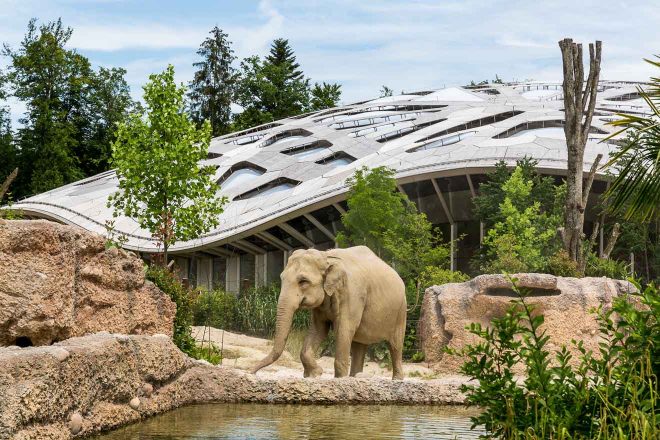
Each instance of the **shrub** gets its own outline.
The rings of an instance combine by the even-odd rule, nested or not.
[[[238,318],[237,301],[236,295],[219,290],[209,292],[203,290],[196,298],[193,306],[194,324],[200,326],[209,326],[224,329],[230,329],[235,327]]]
[[[551,256],[547,260],[546,272],[557,276],[570,277],[580,277],[577,263],[570,258],[567,252],[563,248]]]
[[[189,354],[192,358],[205,360],[213,365],[222,364],[223,359],[223,355],[220,349],[215,344],[206,342],[201,345],[195,344]]]
[[[158,266],[149,266],[145,276],[170,297],[170,298],[176,305],[176,313],[174,323],[173,336],[173,340],[176,346],[182,351],[192,356],[195,348],[195,342],[191,332],[191,327],[193,320],[192,300],[189,292],[174,275],[166,269]]]
[[[629,275],[628,267],[625,262],[609,259],[599,258],[593,253],[588,256],[585,271],[585,276],[600,277],[604,276],[609,278],[620,279],[626,279]]]
[[[433,266],[426,266],[421,274],[421,283],[423,288],[427,288],[431,286],[452,283],[464,282],[470,279],[469,275],[459,271],[453,271],[441,267]]]
[[[578,367],[570,367],[571,356],[565,347],[552,358],[547,348],[548,337],[539,328],[544,322],[543,314],[534,313],[534,307],[525,302],[525,295],[515,288],[519,296],[501,319],[494,319],[490,327],[482,328],[480,324],[471,324],[469,330],[483,340],[479,344],[467,346],[461,351],[448,350],[452,353],[468,357],[461,371],[476,380],[478,384],[462,385],[461,390],[466,394],[468,404],[482,407],[483,412],[472,418],[474,426],[483,425],[491,438],[522,439],[618,439],[631,438],[647,440],[660,436],[660,418],[657,414],[658,378],[660,371],[660,298],[655,287],[649,286],[639,297],[644,307],[637,307],[626,297],[617,298],[611,311],[598,310],[600,333],[603,340],[598,356],[586,351],[580,342],[575,343],[581,354]],[[525,379],[523,383],[517,382],[513,369],[514,365],[523,366]]]

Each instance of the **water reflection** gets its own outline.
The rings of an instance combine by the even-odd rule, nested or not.
[[[176,440],[243,439],[331,439],[335,440],[354,439],[476,439],[481,432],[470,430],[471,423],[469,418],[475,412],[464,408],[428,406],[330,406],[234,404],[211,404],[185,407],[98,437],[95,440]]]

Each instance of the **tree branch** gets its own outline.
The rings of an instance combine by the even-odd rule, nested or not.
[[[615,223],[612,230],[611,234],[606,247],[601,257],[601,258],[605,259],[609,259],[611,253],[617,241],[620,234],[620,223]]]
[[[585,185],[583,189],[582,200],[582,206],[585,210],[587,205],[589,195],[593,181],[595,177],[595,174],[598,168],[603,155],[599,153],[593,163],[586,180]]]

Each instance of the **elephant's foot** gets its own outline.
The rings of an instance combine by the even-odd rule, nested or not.
[[[404,378],[404,376],[402,372],[395,372],[394,374],[393,372],[392,380],[403,380]]]
[[[323,369],[319,366],[318,365],[311,368],[305,368],[304,373],[304,377],[307,378],[314,378],[319,377],[323,374]]]

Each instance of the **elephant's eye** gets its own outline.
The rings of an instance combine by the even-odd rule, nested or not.
[[[304,278],[300,278],[298,282],[300,287],[303,288],[308,287],[310,283],[308,279]]]

